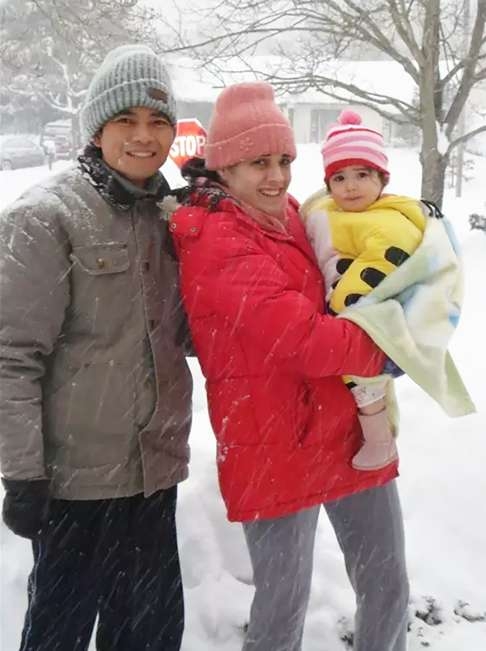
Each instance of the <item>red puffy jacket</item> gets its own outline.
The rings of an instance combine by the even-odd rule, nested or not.
[[[351,322],[324,314],[324,290],[322,278],[298,215],[297,204],[289,200],[289,234],[263,229],[229,198],[220,200],[215,212],[204,205],[179,208],[172,216],[170,225],[180,262],[181,287],[196,352],[206,381],[210,419],[217,438],[217,460],[220,486],[230,520],[243,521],[281,516],[385,483],[397,475],[396,463],[378,471],[355,471],[349,462],[359,448],[361,436],[354,399],[341,378],[342,373],[369,376],[381,373],[385,357],[365,333]]]

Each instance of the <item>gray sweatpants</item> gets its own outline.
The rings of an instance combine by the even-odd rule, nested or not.
[[[355,633],[353,651],[405,651],[409,589],[405,561],[403,523],[396,485],[394,480],[384,486],[366,491],[323,505],[331,522],[344,555],[347,572],[356,596]],[[254,572],[255,594],[251,609],[250,619],[243,651],[301,651],[304,621],[309,598],[312,574],[314,541],[320,505],[282,518],[244,523],[243,527]]]

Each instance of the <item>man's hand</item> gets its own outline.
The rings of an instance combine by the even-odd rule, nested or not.
[[[49,480],[45,479],[31,480],[16,480],[3,478],[2,480],[5,490],[2,513],[3,520],[7,527],[15,534],[25,538],[34,539],[40,532],[47,519],[49,504]]]

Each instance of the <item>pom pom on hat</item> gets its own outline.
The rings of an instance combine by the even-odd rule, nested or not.
[[[351,165],[363,165],[377,170],[388,176],[388,159],[385,153],[382,133],[362,125],[362,118],[357,112],[345,108],[341,113],[336,124],[332,125],[327,134],[321,150],[323,157],[326,183],[331,176],[344,167]]]
[[[338,123],[342,125],[347,124],[351,124],[358,125],[362,123],[362,119],[360,115],[354,111],[350,109],[346,109],[341,112],[338,118]]]
[[[251,160],[260,156],[274,154],[287,155],[294,159],[296,155],[296,148],[292,129],[289,122],[275,102],[273,89],[270,84],[263,82],[233,84],[224,89],[217,99],[209,125],[205,151],[206,167],[210,170],[219,170],[246,160]]]

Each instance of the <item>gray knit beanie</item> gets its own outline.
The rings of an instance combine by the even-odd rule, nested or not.
[[[106,122],[122,111],[136,107],[152,108],[160,111],[175,125],[177,120],[176,113],[176,104],[168,74],[160,59],[147,45],[132,44],[118,47],[109,52],[90,83],[80,114],[82,137],[87,143]]]

